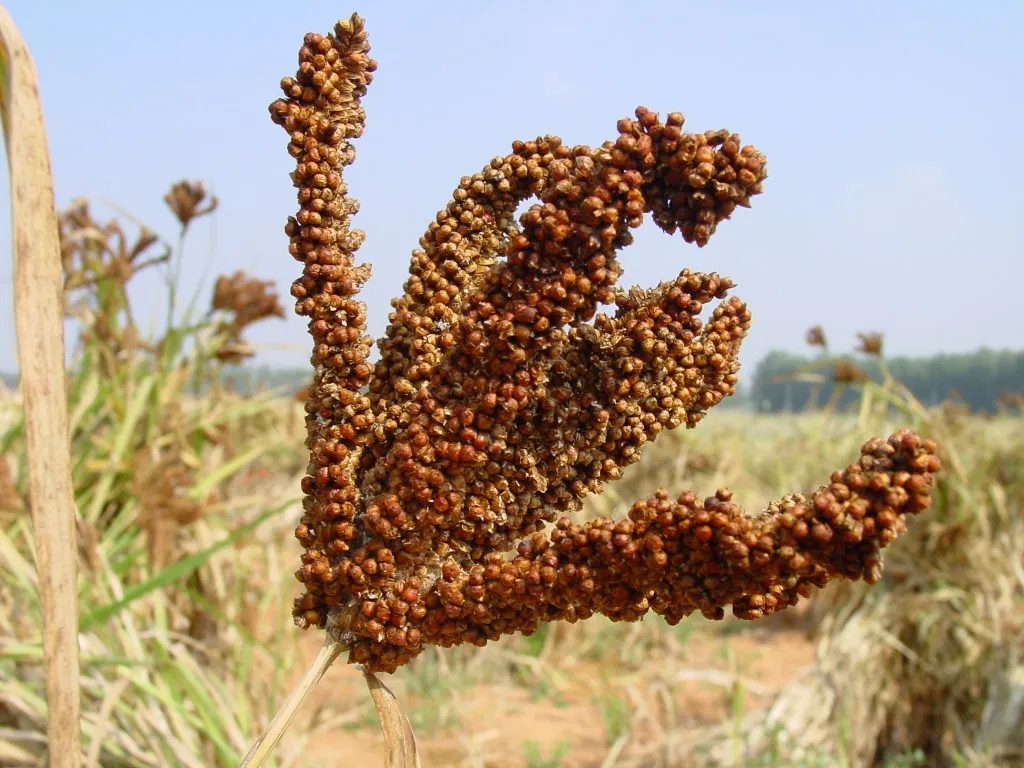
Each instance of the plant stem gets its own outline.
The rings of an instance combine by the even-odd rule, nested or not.
[[[264,732],[258,739],[242,761],[240,768],[260,768],[282,737],[291,721],[327,670],[344,649],[343,645],[332,638],[329,633],[325,633],[325,642],[303,677],[274,717]]]
[[[64,316],[63,271],[52,177],[35,65],[22,38],[7,11],[0,6],[0,106],[10,177],[13,237],[15,320],[24,408],[29,494],[41,602],[45,667],[49,764],[55,768],[78,768],[81,764],[77,581],[78,560],[71,472],[63,327]]]

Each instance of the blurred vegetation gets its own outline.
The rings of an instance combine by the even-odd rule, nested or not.
[[[660,486],[670,490],[732,488],[736,501],[752,511],[785,493],[811,490],[823,474],[851,460],[866,437],[907,426],[938,440],[944,464],[934,507],[887,551],[884,580],[870,591],[857,584],[835,584],[807,603],[763,622],[686,620],[672,628],[654,616],[633,625],[594,619],[474,648],[427,651],[390,681],[417,727],[425,764],[450,766],[801,767],[1018,766],[1024,764],[1024,435],[1021,410],[1006,396],[996,410],[977,403],[1021,382],[1022,353],[985,353],[920,361],[884,360],[879,339],[866,334],[852,367],[837,369],[835,357],[770,356],[754,375],[753,398],[805,413],[715,412],[699,430],[663,433],[606,493],[589,499],[581,517],[621,514],[630,502]],[[210,295],[179,296],[177,287],[191,222],[215,206],[198,184],[181,183],[168,196],[182,229],[168,239],[122,221],[98,222],[81,202],[63,216],[68,309],[80,332],[68,374],[79,542],[84,755],[86,766],[235,766],[318,644],[317,636],[296,632],[289,619],[298,547],[291,536],[299,514],[299,481],[307,463],[303,406],[294,396],[308,374],[251,366],[245,330],[280,313],[267,284],[237,273],[217,280]],[[18,396],[0,391],[0,766],[44,765],[47,761],[39,606],[26,505],[24,444]],[[382,737],[358,675],[338,668],[302,713],[275,758],[277,766],[352,763],[383,753]],[[142,268],[164,271],[172,310],[156,336],[144,337],[134,320],[128,284]],[[955,385],[966,405],[936,404]]]
[[[945,354],[928,357],[895,357],[884,361],[890,374],[904,385],[923,405],[934,406],[947,402],[960,402],[972,411],[992,413],[1015,402],[1015,396],[1024,395],[1024,351],[982,349],[968,354]],[[831,371],[837,361],[854,362],[852,356],[825,355],[812,357],[775,350],[758,363],[750,380],[750,402],[757,410],[763,412],[802,411],[832,402],[839,409],[855,408],[859,402],[859,391],[834,380]],[[882,363],[877,357],[863,356],[854,363],[874,382],[881,383],[885,376]],[[805,372],[803,377],[793,378],[799,372]],[[819,378],[807,374],[822,373]]]
[[[242,336],[249,325],[284,313],[267,284],[241,274],[219,277],[209,299],[181,296],[178,289],[189,225],[217,207],[199,183],[179,182],[166,197],[182,228],[169,240],[125,217],[97,221],[86,201],[75,201],[60,217],[67,315],[78,331],[68,375],[74,486],[81,560],[79,594],[82,661],[83,731],[90,765],[236,765],[247,747],[254,722],[266,716],[279,675],[248,681],[255,665],[282,666],[277,639],[256,639],[260,616],[287,617],[289,597],[272,588],[256,590],[251,583],[280,571],[276,549],[260,545],[260,529],[295,503],[302,462],[302,415],[280,405],[270,392],[241,398],[219,385],[227,370],[253,353]],[[45,706],[42,683],[40,616],[26,506],[23,421],[17,397],[11,393],[0,404],[0,562],[0,764],[29,765],[45,758]],[[144,337],[137,324],[129,285],[144,270],[162,270],[167,284],[167,320],[155,336]]]

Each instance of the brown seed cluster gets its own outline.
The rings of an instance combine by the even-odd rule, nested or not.
[[[650,609],[674,623],[697,609],[711,619],[722,619],[727,604],[739,618],[757,619],[789,606],[836,576],[877,582],[881,568],[879,550],[904,530],[904,516],[927,508],[933,473],[939,468],[934,445],[905,430],[884,441],[876,438],[864,445],[859,462],[831,476],[831,482],[808,499],[798,495],[785,497],[757,516],[746,516],[732,501],[726,489],[702,501],[689,491],[672,500],[665,491],[633,505],[626,520],[598,519],[579,526],[562,517],[549,536],[538,534],[519,544],[516,556],[509,560],[494,552],[466,570],[449,560],[426,602],[423,631],[443,644],[486,641],[507,633],[533,629],[539,621],[584,619],[598,612],[614,620],[638,620]]]
[[[828,344],[826,335],[821,325],[815,325],[808,329],[805,336],[806,343],[810,346],[828,349]]]
[[[858,342],[857,351],[869,356],[878,357],[882,356],[884,341],[884,335],[879,332],[869,332],[865,333],[857,333]]]
[[[214,354],[223,362],[236,363],[250,357],[254,354],[241,335],[248,326],[271,317],[285,317],[285,310],[281,305],[272,281],[263,281],[247,275],[240,270],[231,275],[222,275],[217,278],[211,302],[211,311],[225,312],[229,316],[220,324],[218,330],[227,337]]]
[[[240,270],[231,275],[222,275],[218,277],[211,300],[211,309],[228,312],[233,315],[233,322],[241,328],[272,316],[284,317],[285,312],[274,289],[272,281],[263,281],[247,275]]]
[[[832,364],[832,382],[842,384],[851,384],[864,382],[870,379],[869,375],[859,366],[855,363],[847,359],[837,359]]]
[[[172,555],[175,538],[179,529],[200,519],[203,514],[203,506],[186,494],[195,484],[192,472],[180,457],[170,454],[155,458],[149,450],[142,450],[132,460],[132,488],[141,510],[136,522],[139,528],[147,533],[150,564],[154,571],[166,567]]]
[[[622,269],[616,257],[646,213],[664,230],[702,246],[737,206],[747,207],[766,177],[764,156],[727,131],[686,133],[679,112],[660,117],[643,106],[617,124],[617,137],[599,147],[569,146],[551,135],[513,144],[512,151],[461,182],[414,250],[404,295],[395,301],[378,363],[370,365],[365,306],[354,298],[370,269],[353,261],[364,234],[349,227],[355,207],[340,173],[355,157],[350,140],[361,135],[365,116],[358,103],[375,71],[362,21],[355,15],[326,36],[306,35],[296,76],[281,81],[285,97],[270,105],[271,118],[288,132],[300,210],[287,224],[291,254],[305,265],[293,288],[297,312],[310,318],[315,373],[306,405],[310,460],[298,537],[305,550],[297,577],[306,590],[293,611],[299,625],[325,627],[350,648],[350,658],[374,670],[394,670],[429,644],[481,643],[555,619],[575,620],[599,612],[617,619],[637,619],[650,608],[675,621],[694,610],[719,617],[727,604],[749,619],[783,608],[832,575],[877,578],[877,551],[898,532],[903,514],[924,508],[934,469],[933,447],[908,434],[867,444],[861,460],[808,500],[788,497],[759,516],[745,517],[724,492],[700,504],[692,493],[672,501],[664,494],[635,505],[627,521],[598,520],[579,527],[561,518],[548,536],[540,532],[638,459],[643,445],[665,429],[693,425],[736,387],[739,347],[751,320],[728,278],[686,270],[653,290],[617,288]],[[515,209],[530,197],[536,202],[516,221]],[[597,312],[601,304],[616,306],[613,316]]]
[[[218,205],[218,199],[214,196],[208,196],[204,185],[201,181],[192,182],[184,180],[175,183],[164,197],[164,201],[169,206],[183,228],[187,228],[192,220],[212,213]]]

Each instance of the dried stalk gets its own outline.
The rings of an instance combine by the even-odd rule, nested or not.
[[[61,768],[76,768],[81,764],[77,592],[77,561],[64,362],[62,270],[52,177],[34,62],[8,11],[0,6],[0,104],[10,176],[12,209],[15,319],[24,407],[29,476],[29,494],[43,616],[43,643],[47,693],[49,765]]]
[[[342,652],[349,650],[347,646],[333,638],[330,633],[325,633],[325,642],[303,677],[242,761],[241,768],[261,768],[286,731],[291,721],[328,669]],[[386,768],[420,768],[421,764],[413,731],[406,715],[391,690],[372,673],[364,671],[364,677],[380,720],[387,747]]]
[[[258,768],[262,766],[284,734],[289,724],[327,670],[345,648],[328,634],[325,633],[325,641],[309,668],[272,720],[266,729],[243,759],[240,768]]]

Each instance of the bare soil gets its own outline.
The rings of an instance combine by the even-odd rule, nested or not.
[[[743,624],[704,624],[670,652],[661,651],[627,664],[614,659],[614,648],[603,658],[561,659],[556,665],[538,661],[536,674],[461,685],[457,673],[441,674],[430,688],[413,690],[404,670],[393,676],[381,676],[410,712],[425,766],[474,766],[480,768],[520,766],[560,767],[686,765],[685,733],[739,720],[743,713],[765,707],[792,676],[813,661],[814,646],[804,629],[777,622],[764,628]],[[315,694],[313,707],[324,714],[324,721],[309,738],[302,764],[319,766],[376,765],[383,762],[385,747],[360,674],[341,665],[330,671]],[[300,641],[305,663],[315,655],[321,637],[309,632]],[[493,650],[502,654],[500,642]]]

